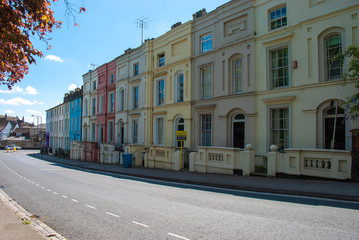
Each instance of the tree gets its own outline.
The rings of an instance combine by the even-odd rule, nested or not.
[[[52,48],[47,42],[52,39],[48,36],[52,32],[54,28],[60,28],[63,22],[55,20],[54,13],[51,9],[51,4],[58,0],[0,0],[0,85],[7,85],[9,89],[22,80],[29,70],[29,65],[36,62],[35,57],[43,57],[42,52],[35,48],[30,39],[31,36],[36,36],[47,44],[47,49]],[[66,16],[74,16],[74,5],[65,0],[66,8]],[[85,11],[85,8],[81,7],[79,12]]]
[[[344,62],[346,58],[348,61],[347,68],[343,76],[344,80],[355,80],[356,82],[356,88],[359,88],[359,47],[357,46],[351,46],[343,53],[338,55],[335,59],[339,59],[341,62],[343,68]],[[358,117],[359,115],[359,90],[358,92],[347,98],[346,105],[346,107],[349,117],[353,118],[353,119]]]

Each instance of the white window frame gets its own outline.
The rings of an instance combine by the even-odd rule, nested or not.
[[[157,106],[164,105],[165,103],[165,91],[166,87],[165,84],[165,80],[164,78],[160,78],[155,81],[155,105]],[[163,88],[161,92],[159,88],[160,86],[160,84],[163,80]],[[162,97],[160,99],[160,93]],[[163,97],[162,95],[163,93]]]
[[[133,65],[133,76],[138,76],[139,74],[139,63],[138,62],[134,64]]]
[[[132,122],[132,140],[133,144],[138,144],[138,119],[133,119]]]
[[[232,63],[232,69],[233,87],[233,91],[235,94],[238,93],[242,93],[243,91],[243,58],[241,57],[237,57],[239,58],[235,58]],[[239,75],[241,76],[237,76],[236,68],[237,66],[237,61],[240,61],[239,65]],[[237,88],[237,86],[238,87],[238,91]],[[238,86],[239,85],[239,88]]]
[[[282,151],[287,148],[290,148],[291,146],[291,128],[292,130],[291,121],[291,104],[279,104],[281,105],[276,105],[268,106],[268,132],[268,141],[269,145],[268,148],[272,145],[274,144],[277,146],[280,151]],[[285,146],[282,148],[276,144],[275,144],[273,132],[276,130],[274,129],[273,128],[273,122],[272,111],[274,110],[278,110],[281,109],[287,109],[288,111],[288,123],[287,129],[288,133],[287,146]],[[280,130],[282,129],[278,129],[277,131],[282,131]],[[284,130],[286,129],[282,130],[283,131],[286,131]]]
[[[204,53],[212,50],[213,48],[213,37],[212,33],[208,33],[200,37],[201,41],[201,52]]]
[[[115,82],[115,75],[114,74],[110,74],[110,84],[114,84]]]
[[[208,65],[200,68],[200,95],[201,99],[213,98],[212,97],[212,92],[213,74],[213,67],[212,65]],[[210,75],[209,73],[210,78],[209,81],[207,81],[205,82],[203,71],[206,69],[209,69],[210,71]],[[208,96],[206,95],[205,97],[205,88],[206,86],[209,87],[209,94]]]
[[[96,115],[96,97],[93,97],[92,100],[92,112],[91,110],[92,116]]]
[[[291,66],[290,61],[291,63],[290,48],[289,43],[285,43],[277,46],[273,46],[273,47],[267,49],[268,59],[267,57],[268,65],[268,75],[267,73],[268,79],[268,83],[269,89],[274,89],[290,87],[291,85]],[[284,50],[282,49],[287,49],[287,66],[283,65],[282,67],[275,66],[277,63],[273,65],[273,53],[277,51]],[[278,86],[275,86],[273,76],[273,71],[280,71],[281,68],[287,71],[287,84],[279,85],[280,77],[276,78],[278,79]],[[279,61],[279,58],[276,59]]]
[[[103,105],[104,101],[103,103],[104,97],[105,96],[101,95],[99,97],[99,107],[98,111],[99,109],[99,114],[102,114],[103,112]]]
[[[176,78],[175,83],[175,102],[183,102],[184,100],[184,76],[183,72],[179,72],[177,75],[176,73],[175,80]],[[182,93],[181,95],[180,78],[182,75]],[[180,99],[180,96],[182,96],[182,99]]]
[[[157,55],[158,59],[158,67],[162,67],[165,66],[165,52],[161,53]]]
[[[108,109],[109,107],[108,112],[111,113],[115,112],[115,92],[113,91],[109,93],[108,107]]]
[[[339,50],[338,54],[341,53],[343,52],[343,48],[342,37],[341,33],[340,33],[334,32],[336,33],[332,33],[325,36],[323,40],[324,41],[325,61],[325,68],[326,78],[328,81],[332,80],[336,80],[341,78],[343,74],[343,68],[342,68],[340,60],[338,60],[334,61],[340,66],[336,68],[340,70],[340,74],[338,77],[337,75],[332,77],[330,75],[330,71],[334,68],[333,65],[334,64],[333,60],[334,58],[337,54],[333,55],[334,56],[329,56],[328,51],[328,47],[327,43],[328,39],[335,37],[339,37],[340,41]],[[330,67],[329,65],[330,63]]]
[[[109,143],[113,143],[114,141],[114,122],[113,120],[109,120],[108,123],[108,141]]]
[[[281,28],[287,26],[288,22],[288,17],[287,19],[288,14],[286,5],[280,5],[268,11],[268,22],[269,22],[268,26],[270,31]]]
[[[161,115],[162,116],[156,116],[155,119],[155,132],[154,137],[155,137],[154,141],[155,145],[164,145],[165,139],[165,117]],[[163,124],[162,129],[160,129],[159,122],[161,119]],[[161,130],[162,132],[162,133],[160,132]]]
[[[134,109],[138,109],[139,107],[139,86],[133,86],[132,89],[132,96],[133,102],[132,100],[133,108]],[[136,97],[136,93],[137,91],[137,95]]]
[[[213,130],[213,117],[212,113],[202,113],[199,115],[200,133],[199,138],[200,142],[200,146],[208,146],[212,146]],[[202,117],[204,117],[205,116],[210,116],[210,128],[209,130],[207,129],[204,130],[203,127],[203,121]],[[204,140],[203,135],[204,131],[208,132],[209,132],[210,136],[209,143],[209,145],[207,145],[207,143],[208,139],[207,138],[204,144]]]

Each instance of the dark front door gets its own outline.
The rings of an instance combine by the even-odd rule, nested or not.
[[[233,147],[235,148],[239,148],[243,149],[244,147],[244,135],[245,123],[243,122],[233,122]]]

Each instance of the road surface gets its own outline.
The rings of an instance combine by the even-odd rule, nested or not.
[[[137,178],[80,169],[34,158],[28,155],[31,151],[24,150],[8,153],[2,150],[0,154],[0,186],[6,193],[27,210],[68,239],[225,239],[359,239],[359,203],[303,197],[290,196],[221,189]]]

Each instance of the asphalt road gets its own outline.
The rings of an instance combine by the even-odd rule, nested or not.
[[[0,187],[11,197],[27,210],[58,232],[69,239],[359,239],[359,203],[301,197],[288,196],[219,189],[135,178],[80,169],[36,159],[26,155],[29,151],[22,150],[15,153],[0,152]]]

